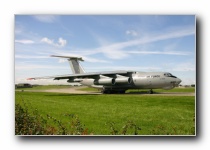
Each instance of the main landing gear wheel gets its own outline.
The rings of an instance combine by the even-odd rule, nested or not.
[[[152,89],[151,88],[148,92],[148,94],[153,94],[154,93]]]
[[[117,94],[115,93],[120,94],[124,94],[125,92],[125,90],[112,90],[104,89],[100,92],[103,94]]]
[[[118,93],[123,94],[125,94],[125,90],[120,90],[122,91],[118,91]]]
[[[111,90],[102,89],[101,93],[104,94],[110,94],[111,92]]]

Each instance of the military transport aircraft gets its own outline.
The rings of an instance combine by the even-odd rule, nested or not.
[[[67,79],[67,82],[71,83],[74,82],[79,82],[80,84],[100,89],[102,94],[121,93],[125,93],[126,90],[131,89],[149,89],[148,93],[152,94],[153,92],[152,88],[153,89],[160,89],[160,88],[168,90],[173,88],[177,86],[181,83],[181,80],[175,76],[170,73],[166,72],[148,72],[126,71],[122,70],[120,71],[98,72],[96,72],[86,73],[80,64],[79,61],[85,61],[80,57],[64,56],[50,55],[53,57],[67,58],[71,67],[73,74],[62,75],[54,76],[38,77],[32,78],[28,78],[29,80],[44,79],[49,79],[51,78],[55,80]]]

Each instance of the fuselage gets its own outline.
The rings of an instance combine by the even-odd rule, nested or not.
[[[168,90],[173,88],[179,85],[181,81],[181,80],[175,76],[174,77],[171,73],[165,72],[133,72],[130,76],[131,81],[129,82],[131,83],[118,84],[96,85],[95,80],[96,79],[82,79],[80,83],[84,85],[96,88],[115,89],[121,89],[125,90],[130,89],[164,89]],[[111,78],[103,77],[102,75],[101,79],[109,80]],[[119,77],[115,79],[124,79],[123,77]]]
[[[102,94],[103,93],[125,93],[126,90],[131,89],[150,89],[150,93],[153,93],[151,89],[160,89],[158,88],[167,89],[171,89],[177,86],[181,81],[180,79],[170,73],[166,72],[144,72],[128,71],[124,70],[100,72],[94,72],[86,73],[82,67],[79,63],[79,61],[83,61],[82,57],[66,56],[51,55],[54,57],[58,57],[65,58],[69,61],[73,74],[62,75],[54,76],[39,77],[33,78],[28,78],[29,80],[36,79],[47,79],[52,78],[55,80],[67,79],[67,82],[71,83],[74,82],[79,82],[80,84],[92,87],[101,89]]]

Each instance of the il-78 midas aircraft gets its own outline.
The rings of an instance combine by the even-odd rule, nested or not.
[[[35,79],[33,80],[40,79],[51,79],[49,78],[56,80],[67,79],[67,82],[71,83],[73,82],[77,82],[83,85],[91,87],[100,89],[102,94],[121,93],[125,93],[126,90],[131,89],[149,89],[148,93],[152,94],[153,93],[153,89],[162,89],[160,88],[167,90],[171,89],[177,86],[181,83],[181,80],[175,76],[170,73],[166,72],[148,72],[126,71],[121,71],[123,70],[118,71],[100,72],[96,72],[86,73],[79,62],[80,61],[85,61],[80,57],[64,56],[50,55],[53,57],[67,58],[69,62],[73,74],[62,75],[54,76],[39,77],[31,78],[27,78],[30,80]]]

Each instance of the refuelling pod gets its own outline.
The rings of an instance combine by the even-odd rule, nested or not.
[[[97,85],[114,85],[115,83],[115,79],[111,78],[106,78],[104,79],[98,79],[94,80],[94,84]]]

